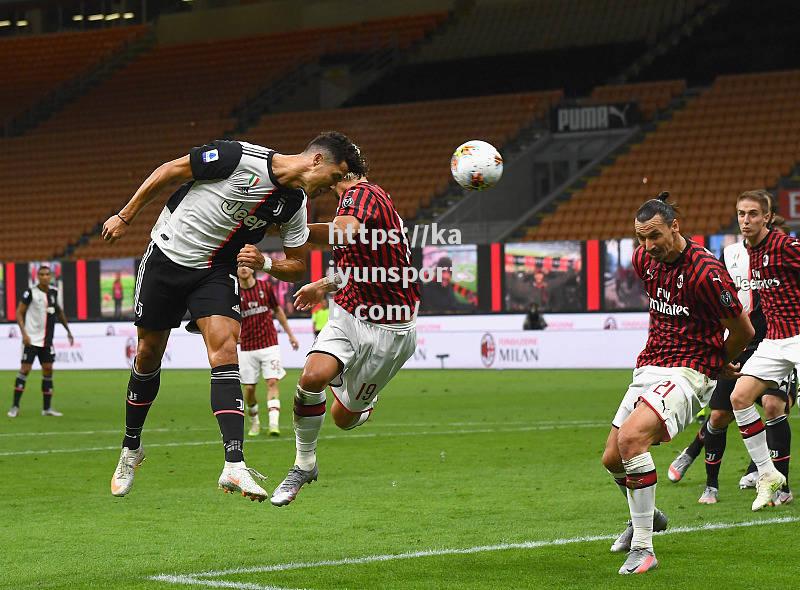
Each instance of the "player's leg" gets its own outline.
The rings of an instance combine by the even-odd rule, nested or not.
[[[785,478],[775,467],[767,444],[765,426],[755,406],[755,400],[766,391],[768,386],[766,382],[746,374],[739,378],[732,394],[731,399],[734,415],[745,445],[751,458],[757,467],[759,474],[756,486],[757,494],[752,506],[753,512],[772,504],[774,493],[785,484]],[[745,367],[758,358],[755,354],[752,360],[747,363]]]
[[[649,450],[651,445],[661,441],[664,432],[661,420],[648,406],[640,403],[623,424],[617,436],[619,452],[626,475],[627,494],[633,528],[630,554],[618,572],[624,574],[643,573],[656,567],[658,563],[653,552],[653,519],[655,511],[655,496],[657,477],[655,466]]]
[[[305,365],[296,389],[293,418],[296,447],[296,455],[294,464],[285,478],[272,494],[271,503],[276,506],[284,506],[292,502],[296,497],[303,485],[316,480],[318,475],[316,451],[319,433],[324,420],[326,399],[325,387],[343,371],[343,362],[329,353],[312,351],[307,357]],[[315,346],[320,342],[321,335]]]
[[[648,376],[643,368],[634,370],[633,379],[612,421],[612,427],[608,435],[602,458],[603,465],[614,480],[627,503],[628,493],[626,481],[627,475],[619,452],[618,435],[620,428],[632,413],[639,399],[640,395],[654,379]],[[626,528],[611,545],[611,552],[620,553],[630,551],[634,531],[632,521],[628,520]],[[668,525],[668,517],[655,507],[653,517],[653,531],[664,531]]]
[[[63,414],[52,408],[53,384],[53,355],[49,351],[46,360],[40,354],[40,361],[42,369],[42,377],[41,388],[43,401],[42,412],[42,416],[50,416],[59,417]]]
[[[262,366],[262,373],[267,385],[268,429],[268,433],[272,436],[279,436],[280,432],[279,425],[280,407],[281,409],[280,398],[279,382],[286,376],[286,372],[283,368],[279,345],[274,345],[264,350],[264,362]]]
[[[113,496],[125,496],[132,487],[136,468],[143,462],[145,457],[141,437],[144,424],[151,406],[157,396],[160,386],[161,362],[171,330],[155,330],[139,327],[138,332],[137,353],[132,364],[127,388],[125,418],[125,432],[119,461],[111,481],[111,489]]]
[[[723,456],[726,448],[728,426],[734,419],[732,411],[721,409],[713,409],[706,424],[705,447],[706,487],[698,502],[704,504],[714,504],[718,501],[719,479],[719,473]]]
[[[272,436],[278,436],[280,433],[279,423],[280,411],[280,398],[279,379],[275,378],[270,378],[266,380],[267,388],[268,425],[268,433]]]
[[[775,503],[782,504],[792,502],[793,496],[789,487],[789,473],[791,438],[791,430],[787,414],[789,407],[788,396],[785,392],[778,390],[770,390],[763,396],[762,401],[765,417],[767,444],[771,454],[773,463],[778,471],[787,479],[782,489],[776,492]]]
[[[257,402],[256,389],[259,376],[259,370],[261,365],[258,355],[258,351],[253,350],[251,351],[240,351],[238,355],[242,388],[244,393],[244,398],[248,416],[250,420],[250,428],[248,431],[248,436],[256,436],[260,434],[260,429],[259,408]]]
[[[338,399],[334,399],[331,405],[331,415],[337,427],[344,430],[351,430],[365,423],[369,418],[372,412],[373,407],[363,412],[353,412],[347,409]]]
[[[32,368],[34,354],[31,347],[27,346],[23,348],[23,353],[19,371],[16,377],[14,387],[12,405],[7,414],[9,417],[14,418],[18,416],[20,403],[25,387],[28,376]]]
[[[244,496],[260,502],[267,498],[267,492],[255,481],[254,476],[264,479],[261,475],[246,466],[243,453],[244,439],[244,403],[240,381],[238,358],[236,344],[239,334],[240,322],[230,317],[219,315],[196,318],[198,328],[203,336],[211,369],[210,388],[211,408],[217,420],[223,442],[225,459],[224,467],[218,482],[220,488],[227,492],[240,492]]]

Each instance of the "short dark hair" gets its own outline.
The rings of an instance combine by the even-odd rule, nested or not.
[[[316,148],[326,151],[333,159],[335,163],[346,162],[348,169],[348,173],[357,177],[362,178],[366,176],[369,168],[366,159],[362,154],[358,146],[348,137],[342,133],[335,131],[326,131],[321,133],[310,142],[306,148],[306,152],[310,151]]]
[[[37,274],[43,270],[47,270],[49,272],[51,271],[50,266],[46,264],[43,264],[42,266],[41,264],[37,270]]]
[[[651,219],[656,215],[660,215],[667,225],[671,225],[674,220],[678,218],[679,214],[677,204],[673,202],[668,202],[669,195],[669,191],[662,191],[654,198],[647,201],[641,205],[636,214],[636,220],[643,223]]]

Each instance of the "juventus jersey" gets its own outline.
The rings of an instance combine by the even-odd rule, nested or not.
[[[25,329],[30,338],[32,346],[48,348],[52,345],[56,316],[58,309],[58,290],[49,287],[47,294],[36,286],[23,291],[22,301],[27,307],[25,315]]]
[[[725,247],[722,254],[722,261],[725,265],[738,291],[738,297],[744,310],[748,312],[752,324],[755,330],[755,336],[747,346],[748,350],[755,349],[760,341],[765,337],[767,327],[758,292],[748,288],[750,276],[750,266],[749,253],[743,240]]]
[[[272,172],[273,150],[245,142],[218,140],[206,145],[192,148],[189,153],[193,180],[182,185],[169,199],[151,232],[151,239],[167,257],[177,264],[192,268],[205,268],[218,265],[235,263],[236,256],[243,245],[259,243],[271,224],[278,224],[284,247],[299,247],[307,241],[308,235],[306,205],[307,199],[303,189],[289,189],[279,184]]]

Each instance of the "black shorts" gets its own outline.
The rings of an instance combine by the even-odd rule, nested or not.
[[[46,347],[30,346],[30,345],[23,348],[21,363],[24,364],[32,364],[37,357],[39,360],[40,364],[53,363],[55,359],[54,349],[52,346]]]
[[[138,272],[134,301],[135,325],[149,330],[164,330],[180,326],[181,321],[188,309],[193,320],[214,315],[226,316],[241,322],[238,282],[235,263],[203,269],[190,268],[177,264],[166,257],[152,241],[143,255]]]
[[[786,408],[787,414],[792,404],[793,406],[796,402],[797,396],[797,374],[795,370],[787,379],[782,380],[777,389],[772,388],[766,391],[756,402],[761,405],[763,395],[773,395],[778,397],[786,402]],[[709,403],[709,407],[713,410],[723,410],[732,412],[733,410],[730,398],[736,384],[736,380],[718,380],[716,386]],[[752,356],[755,350],[746,350],[735,361],[743,366],[748,359]]]

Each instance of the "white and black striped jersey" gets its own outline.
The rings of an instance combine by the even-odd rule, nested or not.
[[[47,292],[42,291],[37,285],[24,291],[21,301],[27,306],[25,314],[25,329],[30,338],[32,346],[47,348],[52,346],[56,315],[59,309],[58,303],[58,291],[50,287]]]
[[[724,248],[721,260],[725,265],[738,291],[738,297],[744,310],[748,312],[752,324],[755,330],[755,336],[748,345],[748,349],[755,348],[760,341],[765,337],[767,329],[766,319],[762,310],[758,292],[749,288],[750,284],[750,256],[743,239]]]
[[[306,195],[302,189],[289,189],[279,184],[272,172],[273,150],[245,142],[218,140],[209,144],[190,149],[190,158],[193,180],[184,184],[171,196],[151,232],[151,238],[163,253],[175,263],[192,268],[205,268],[216,265],[234,263],[239,250],[246,244],[255,244],[262,240],[270,224],[278,224],[284,247],[299,247],[307,241],[309,233],[307,226]]]

